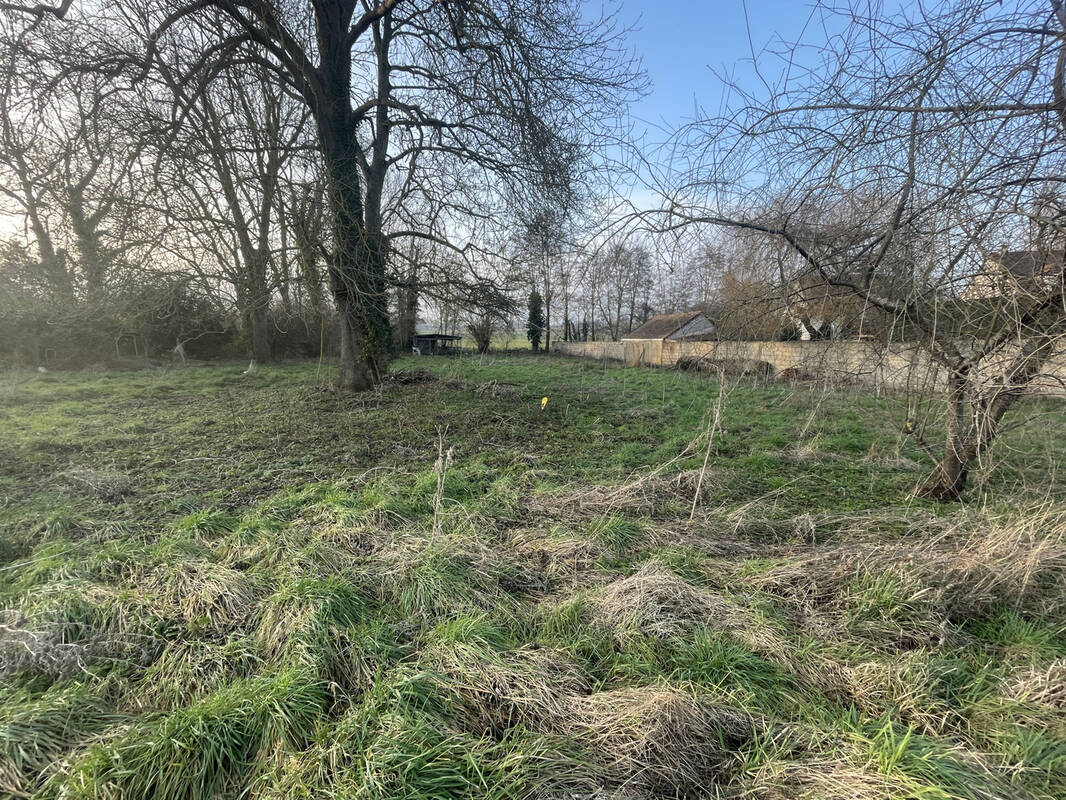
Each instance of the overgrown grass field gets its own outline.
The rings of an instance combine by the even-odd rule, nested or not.
[[[961,506],[936,506],[909,499],[929,464],[897,430],[909,413],[905,399],[791,384],[718,384],[704,376],[516,355],[481,359],[405,358],[379,391],[349,398],[327,390],[328,374],[316,365],[273,367],[245,376],[236,368],[2,375],[0,406],[0,796],[54,798],[754,798],[1064,798],[1066,785],[1066,483],[1057,471],[1066,443],[1066,406],[1027,400]]]

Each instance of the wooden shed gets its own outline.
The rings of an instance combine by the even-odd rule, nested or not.
[[[416,353],[420,355],[452,355],[458,353],[462,336],[433,333],[431,334],[415,334],[413,341],[413,346]]]

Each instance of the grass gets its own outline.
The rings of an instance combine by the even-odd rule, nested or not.
[[[961,506],[932,505],[909,498],[928,465],[895,431],[903,398],[773,383],[728,385],[712,442],[706,439],[720,387],[704,376],[515,354],[497,357],[403,358],[381,390],[352,398],[327,390],[328,370],[311,365],[274,366],[245,377],[241,367],[4,375],[0,391],[0,796],[51,798],[820,798],[1061,798],[1066,791],[1066,488],[1056,469],[1066,446],[1066,407],[1049,399],[1024,402]],[[453,459],[441,476],[440,436]]]

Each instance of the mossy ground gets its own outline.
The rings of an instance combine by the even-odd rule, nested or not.
[[[699,375],[513,355],[499,358],[404,359],[380,391],[346,398],[324,388],[330,376],[316,365],[159,371],[5,375],[0,391],[0,795],[46,797],[674,798],[679,797],[1061,798],[1066,795],[1066,484],[1056,471],[1066,444],[1066,407],[1055,401],[1026,401],[960,507],[911,501],[909,491],[929,467],[913,444],[895,433],[907,412],[905,399],[787,384],[739,383],[728,388],[704,472],[706,433],[720,386]],[[436,509],[440,441],[452,454]]]

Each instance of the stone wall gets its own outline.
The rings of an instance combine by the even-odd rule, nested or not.
[[[562,342],[555,340],[552,344],[553,351],[566,355],[588,358],[598,360],[603,360],[625,362],[625,350],[624,343],[611,341],[569,342]]]
[[[935,365],[922,350],[912,345],[884,346],[870,342],[847,340],[826,341],[762,342],[683,342],[652,340],[629,340],[620,342],[555,342],[552,349],[566,355],[618,362],[627,366],[647,366],[674,367],[682,357],[738,362],[755,361],[769,363],[775,375],[790,369],[799,375],[826,378],[834,382],[854,382],[878,388],[907,389],[928,389],[942,384],[942,369]],[[1066,396],[1066,353],[1060,353],[1046,377],[1035,384],[1040,393]]]

